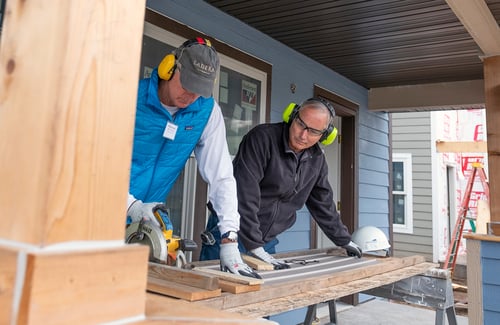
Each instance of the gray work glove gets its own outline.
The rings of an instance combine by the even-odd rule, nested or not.
[[[160,225],[153,213],[153,208],[161,203],[160,202],[144,203],[140,200],[137,200],[132,203],[128,209],[127,214],[132,220],[132,222],[139,222],[142,220],[148,220],[153,222],[156,226],[160,227]]]
[[[241,255],[238,249],[238,242],[230,243],[220,244],[220,263],[221,271],[228,271],[232,273],[255,278],[261,279],[260,275],[253,271],[247,264],[242,261]]]
[[[359,258],[363,257],[362,256],[362,251],[360,247],[355,243],[352,241],[350,241],[347,245],[343,246],[342,246],[346,251],[349,257],[350,256],[355,256]]]
[[[264,250],[263,247],[258,247],[258,248],[250,250],[251,253],[258,258],[270,264],[272,264],[275,270],[283,269],[287,269],[291,267],[288,264],[281,262],[276,259]]]

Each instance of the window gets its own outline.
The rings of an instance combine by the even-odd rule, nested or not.
[[[219,50],[220,66],[220,73],[216,80],[214,88],[214,98],[218,101],[223,114],[226,127],[226,133],[230,154],[234,155],[243,136],[254,126],[265,121],[268,73],[245,63],[223,54]],[[197,173],[196,162],[193,154],[188,161],[184,170],[177,180],[166,199],[166,203],[170,210],[170,218],[174,227],[174,234],[183,237],[191,237],[196,226],[192,222],[199,222],[203,228],[206,222],[202,217],[193,221],[192,215],[201,215],[206,212],[205,204],[207,200],[206,196],[198,195],[196,185]],[[143,45],[139,75],[140,78],[147,78],[166,54],[170,53],[187,39],[171,32],[150,22],[146,21],[144,26]],[[195,200],[204,203],[197,205],[203,207],[203,211],[195,211]]]
[[[413,233],[413,220],[412,213],[413,209],[412,204],[412,159],[411,154],[398,153],[394,153],[393,158],[392,167],[393,181],[392,185],[393,189],[392,196],[393,194],[393,228],[394,232],[405,233]]]

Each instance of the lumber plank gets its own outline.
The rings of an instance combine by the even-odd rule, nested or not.
[[[436,264],[428,263],[421,263],[416,265],[398,269],[369,277],[319,289],[305,291],[300,293],[278,298],[271,301],[259,301],[254,303],[228,308],[225,311],[238,313],[245,316],[254,317],[260,317],[279,313],[339,298],[352,294],[375,288],[386,284],[393,283],[406,278],[423,273],[430,268],[434,267]]]
[[[303,275],[303,277],[293,280],[272,284],[263,285],[260,291],[256,292],[251,292],[228,296],[222,296],[217,298],[198,302],[204,304],[208,304],[214,308],[225,309],[253,303],[257,303],[262,301],[295,295],[308,291],[313,291],[331,287],[380,274],[382,274],[425,262],[424,257],[416,255],[402,258],[394,258],[362,257],[366,259],[375,259],[377,263],[362,267],[315,276],[308,276],[306,271]],[[297,272],[302,272],[300,268],[297,268]]]
[[[253,285],[260,284],[264,283],[264,280],[239,275],[227,272],[224,272],[207,268],[200,267],[197,267],[193,268],[194,271],[208,274],[215,275],[221,279],[224,280],[232,282],[241,283],[239,284]]]
[[[198,272],[194,272],[189,270],[179,269],[181,268],[155,263],[149,262],[148,267],[148,278],[154,278],[167,280],[171,282],[188,285],[194,287],[207,290],[215,290],[219,288],[219,279],[217,276],[209,274],[202,274]]]
[[[436,152],[441,153],[470,153],[474,152],[481,153],[487,153],[487,143],[483,141],[484,142],[477,141],[461,142],[457,141],[457,142],[444,141],[436,140]]]
[[[235,313],[231,313],[199,305],[194,306],[192,302],[149,292],[147,293],[146,308],[146,319],[140,322],[134,322],[134,325],[159,324],[181,325],[208,324],[257,325],[276,325],[276,323],[268,320],[252,318]]]
[[[261,286],[260,284],[251,285],[241,284],[229,281],[221,280],[220,279],[219,284],[221,289],[225,292],[229,292],[234,294],[238,294],[240,293],[256,291],[260,290]]]
[[[21,297],[19,305],[18,324],[31,324],[33,320],[46,320],[46,324],[77,324],[83,321],[89,324],[96,324],[107,323],[117,319],[117,315],[124,317],[131,317],[143,313],[146,289],[147,262],[150,249],[144,245],[124,245],[119,247],[97,249],[93,247],[88,249],[48,251],[44,250],[27,253]]]
[[[183,284],[172,282],[167,280],[150,277],[147,283],[147,290],[153,292],[162,294],[173,297],[179,298],[190,301],[195,301],[210,298],[216,297],[221,295],[221,290],[220,288],[213,290],[207,290],[198,288]]]
[[[249,266],[258,271],[267,270],[274,270],[274,266],[271,264],[254,257],[245,254],[241,254],[242,260]]]

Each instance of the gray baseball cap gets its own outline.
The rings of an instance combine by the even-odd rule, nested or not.
[[[207,98],[212,96],[214,84],[219,66],[219,59],[216,50],[211,46],[203,44],[191,44],[191,45],[177,49],[177,61],[180,66],[180,80],[183,88],[189,91],[200,95]]]

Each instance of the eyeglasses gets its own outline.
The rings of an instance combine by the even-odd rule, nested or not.
[[[316,136],[320,136],[324,134],[325,130],[320,130],[307,126],[305,122],[299,117],[301,116],[297,114],[297,116],[294,120],[301,129],[308,131],[309,134]]]

